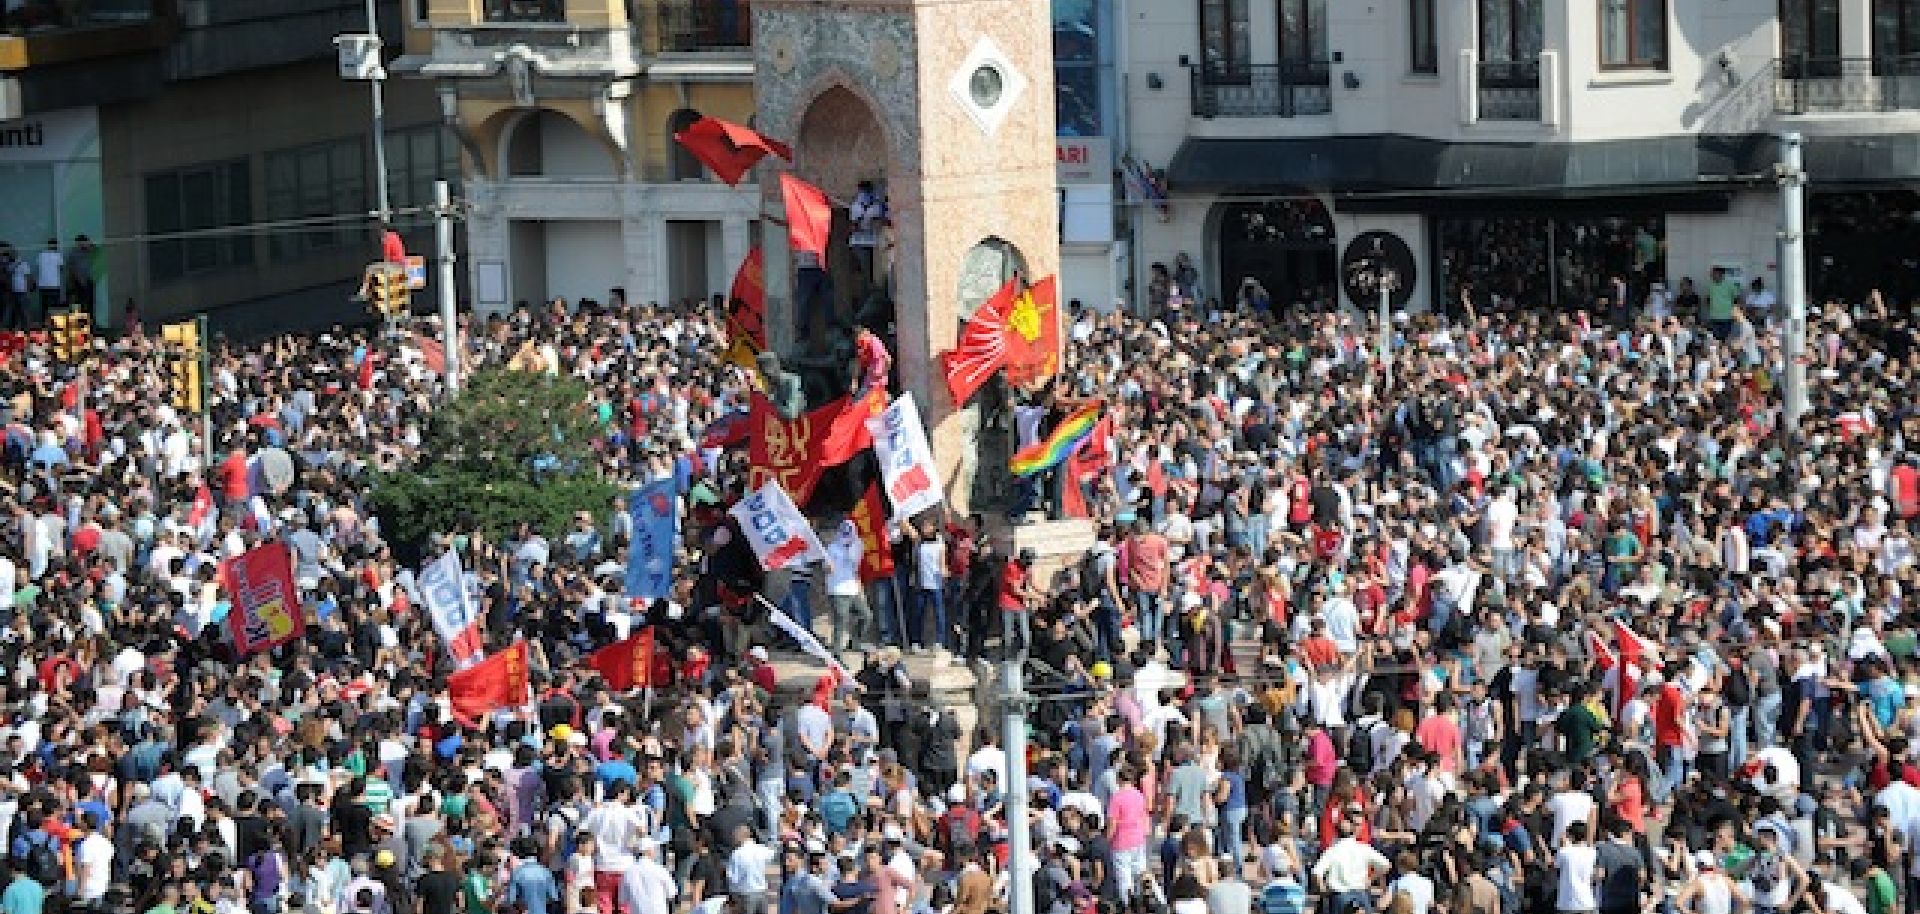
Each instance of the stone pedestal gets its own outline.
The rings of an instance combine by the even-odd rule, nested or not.
[[[996,549],[1009,556],[1017,555],[1020,549],[1029,548],[1035,551],[1034,580],[1041,591],[1050,590],[1056,576],[1076,565],[1095,540],[1095,530],[1090,520],[1082,519],[1037,522],[1015,525],[993,517],[988,517],[987,535]]]

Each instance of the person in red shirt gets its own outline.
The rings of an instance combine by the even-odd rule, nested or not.
[[[1031,608],[1038,606],[1043,597],[1031,584],[1032,566],[1037,554],[1030,548],[1022,548],[1014,559],[1006,563],[1002,571],[998,601],[998,605],[1002,612],[1023,614]],[[1014,650],[1024,652],[1026,648],[1025,630],[1027,626],[1027,619],[1014,618],[1010,630],[1014,640]]]
[[[760,689],[770,694],[776,692],[776,671],[770,662],[768,650],[763,646],[753,646],[748,653],[748,674],[751,681]]]
[[[1666,680],[1661,686],[1652,708],[1655,741],[1663,774],[1671,786],[1684,781],[1685,760],[1683,748],[1685,740],[1684,718],[1686,713],[1687,699],[1677,682],[1682,671],[1677,664],[1670,664],[1666,672]]]
[[[227,456],[216,468],[215,474],[223,508],[232,505],[244,504],[250,495],[248,461],[245,449],[238,447],[233,447]]]

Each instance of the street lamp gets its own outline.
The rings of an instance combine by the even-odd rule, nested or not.
[[[343,79],[370,83],[373,142],[376,175],[377,211],[382,222],[390,219],[391,209],[384,132],[384,112],[383,85],[386,75],[382,60],[382,41],[378,32],[376,0],[366,0],[367,33],[337,36],[334,42],[338,51],[340,74]]]

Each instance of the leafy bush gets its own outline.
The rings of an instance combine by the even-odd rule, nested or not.
[[[588,386],[574,378],[488,368],[473,375],[455,400],[436,410],[424,432],[421,463],[376,478],[372,498],[386,537],[405,561],[418,557],[432,534],[479,530],[499,542],[524,520],[553,540],[564,534],[574,513],[585,510],[600,514],[619,489],[600,476],[594,442],[603,432],[590,406]]]

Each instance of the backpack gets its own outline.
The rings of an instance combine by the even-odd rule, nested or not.
[[[558,818],[563,826],[558,847],[558,864],[563,865],[571,858],[575,851],[582,818],[579,810],[571,805],[561,804],[550,808],[547,819],[547,825],[550,831],[554,818]]]
[[[64,874],[58,851],[54,848],[54,840],[50,835],[40,834],[38,842],[31,833],[26,836],[27,851],[24,857],[24,868],[29,877],[45,886],[57,886],[64,882]]]
[[[1363,726],[1358,724],[1349,732],[1345,756],[1346,765],[1355,775],[1364,777],[1372,773],[1374,765],[1374,756],[1371,736],[1375,729],[1384,723],[1377,719]]]
[[[978,824],[971,810],[966,810],[957,815],[950,809],[946,815],[946,836],[948,859],[956,859],[958,852],[973,848],[978,838]]]

